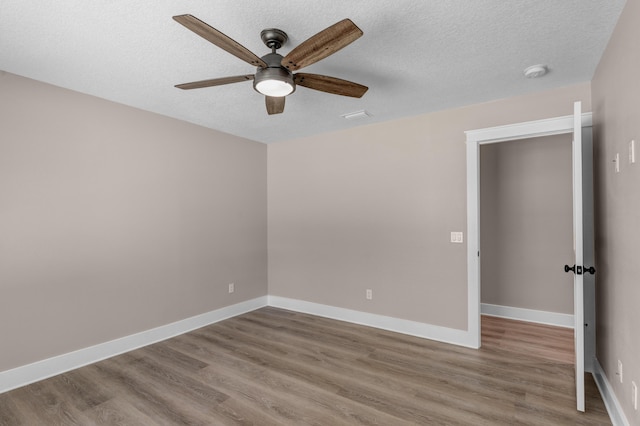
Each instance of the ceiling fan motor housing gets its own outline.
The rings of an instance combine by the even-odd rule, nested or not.
[[[282,91],[280,96],[285,96],[294,92],[296,88],[292,73],[281,65],[281,63],[283,56],[276,53],[271,53],[260,58],[269,66],[265,68],[258,67],[254,78],[253,85],[254,89],[260,93],[270,96],[275,96],[271,90],[267,89],[271,93],[265,93],[264,85],[273,85],[270,87],[280,87]]]

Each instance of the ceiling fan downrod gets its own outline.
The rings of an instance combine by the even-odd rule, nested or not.
[[[268,48],[272,49],[272,53],[275,53],[276,50],[279,49],[287,42],[288,38],[287,34],[283,31],[275,28],[271,28],[262,30],[260,35],[263,42]]]

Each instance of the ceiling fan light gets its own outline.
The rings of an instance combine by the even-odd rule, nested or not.
[[[276,97],[281,97],[286,96],[295,91],[295,85],[293,79],[293,77],[289,71],[280,67],[260,68],[256,73],[254,80],[254,89],[265,96]]]
[[[259,92],[267,96],[276,97],[281,97],[286,96],[293,92],[293,87],[287,82],[276,80],[265,79],[255,84],[255,89]]]

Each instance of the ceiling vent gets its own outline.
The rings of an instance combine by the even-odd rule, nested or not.
[[[356,120],[366,118],[368,118],[372,116],[370,113],[365,110],[360,110],[362,111],[358,111],[349,113],[347,113],[340,116],[348,120]]]

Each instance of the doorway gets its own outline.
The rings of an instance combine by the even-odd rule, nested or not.
[[[480,182],[481,284],[481,314],[556,326],[573,328],[573,278],[562,270],[563,261],[573,258],[572,165],[572,138],[570,133],[484,145],[480,149]]]
[[[589,128],[593,125],[591,113],[566,116],[476,130],[465,131],[467,138],[466,144],[467,156],[467,272],[468,294],[468,318],[467,346],[479,348],[481,346],[480,309],[481,302],[480,225],[480,147],[489,144],[556,135],[571,134],[574,130],[577,121],[578,127]]]

